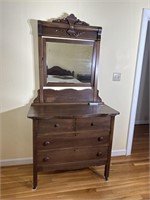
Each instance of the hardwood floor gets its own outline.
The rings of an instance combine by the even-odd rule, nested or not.
[[[150,200],[149,192],[150,188],[149,181],[150,177],[149,170],[149,130],[148,126],[135,126],[135,134],[133,146],[133,155],[126,157],[127,156],[113,157],[112,159],[110,171],[110,176],[108,181],[105,181],[103,177],[103,167],[97,167],[93,168],[101,175],[99,177],[89,169],[78,170],[74,171],[46,173],[41,173],[38,177],[39,180],[38,185],[38,189],[35,191],[32,190],[32,165],[5,167],[1,168],[1,199],[39,199],[62,200],[128,200]]]

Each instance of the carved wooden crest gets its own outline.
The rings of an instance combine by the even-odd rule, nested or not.
[[[53,20],[52,22],[58,23],[62,23],[67,24],[69,25],[69,29],[67,30],[67,34],[69,34],[71,36],[78,36],[83,33],[82,31],[82,33],[78,31],[75,30],[75,25],[88,26],[89,26],[89,24],[76,18],[74,14],[71,14],[66,17],[67,18]]]

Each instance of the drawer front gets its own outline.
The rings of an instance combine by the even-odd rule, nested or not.
[[[65,132],[74,131],[75,127],[75,120],[73,119],[51,119],[49,120],[39,120],[38,124],[38,128],[37,129],[39,134],[41,133],[58,132]]]
[[[76,131],[91,130],[107,131],[111,130],[110,129],[110,116],[103,116],[105,117],[101,116],[103,117],[98,117],[82,118],[78,118],[76,121]]]
[[[106,146],[102,147],[84,148],[74,148],[62,149],[47,151],[39,151],[37,156],[38,164],[39,165],[57,164],[72,162],[93,160],[99,160],[97,159],[106,160],[107,158],[107,151],[108,147]]]
[[[63,134],[54,134],[56,135],[51,134],[45,135],[41,135],[37,137],[37,145],[38,149],[48,149],[61,148],[69,147],[88,146],[92,146],[104,144],[108,144],[109,140],[109,132],[101,132],[103,133],[97,132],[92,132],[88,131],[90,132],[82,132]]]

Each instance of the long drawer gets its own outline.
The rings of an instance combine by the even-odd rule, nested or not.
[[[107,151],[108,147],[106,146],[101,147],[97,146],[96,147],[88,148],[70,148],[54,150],[44,151],[38,151],[37,155],[37,159],[38,165],[42,165],[67,163],[70,162],[68,163],[79,161],[93,160],[100,159],[105,160],[107,157]]]
[[[36,142],[38,149],[47,149],[62,148],[69,147],[86,146],[92,146],[104,144],[108,144],[109,140],[109,132],[101,132],[97,131],[91,132],[93,131],[90,131],[86,132],[78,132],[62,134],[52,134],[38,135]]]

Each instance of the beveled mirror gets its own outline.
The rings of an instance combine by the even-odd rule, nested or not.
[[[92,72],[93,63],[92,61],[93,55],[92,57],[93,51],[93,42],[89,42],[89,45],[85,44],[77,43],[74,40],[73,43],[68,43],[61,41],[62,42],[58,41],[53,42],[53,40],[48,40],[48,42],[46,42],[46,57],[47,77],[47,85],[49,85],[53,83],[60,84],[66,83],[70,84],[77,85],[81,84],[90,86],[94,84],[91,83],[92,79],[91,78]]]

